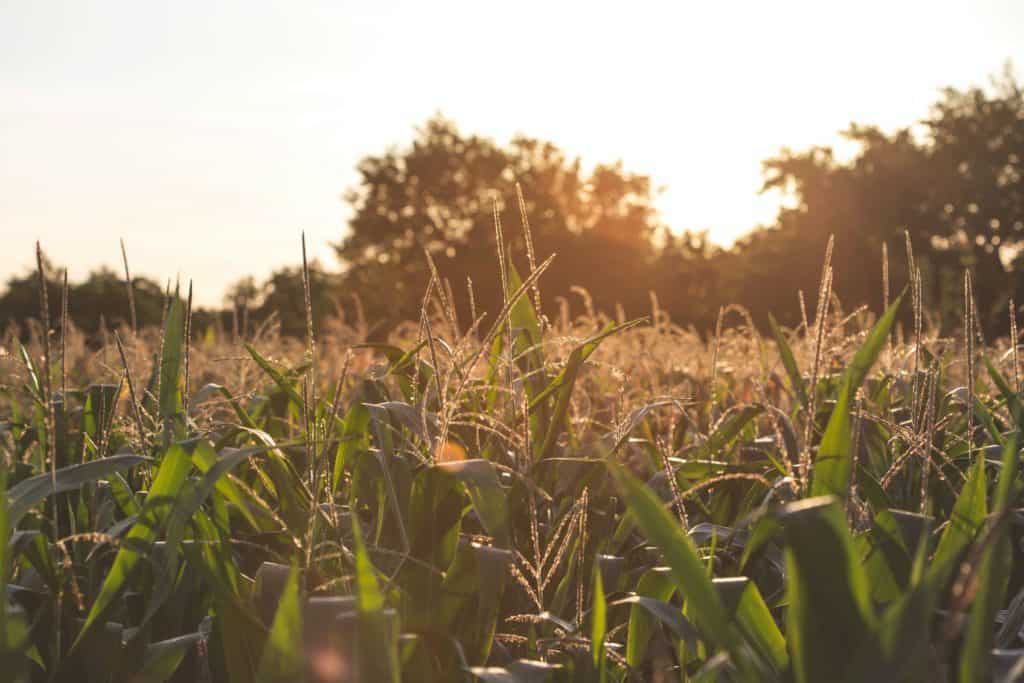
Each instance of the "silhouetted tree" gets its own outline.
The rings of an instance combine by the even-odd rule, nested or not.
[[[230,286],[224,298],[225,310],[221,319],[226,328],[237,326],[235,332],[243,336],[251,334],[256,326],[273,317],[277,319],[282,334],[300,338],[306,335],[306,309],[302,267],[297,265],[276,270],[259,285],[254,277],[246,276]],[[325,271],[319,262],[315,260],[309,264],[310,290],[310,305],[314,326],[314,332],[322,331],[325,320],[338,312],[337,298],[340,293],[338,275]]]
[[[264,284],[260,293],[260,302],[255,311],[256,319],[263,320],[274,313],[279,319],[282,333],[290,336],[303,337],[306,333],[306,310],[302,269],[300,265],[276,270]],[[337,312],[337,301],[336,296],[339,290],[336,276],[325,271],[317,261],[309,263],[310,295],[310,305],[315,331],[322,330],[324,320]]]
[[[620,164],[600,165],[585,174],[578,159],[570,159],[551,143],[518,136],[505,148],[484,137],[462,135],[451,122],[435,117],[419,130],[411,146],[364,159],[359,165],[361,183],[345,197],[355,210],[348,234],[335,248],[346,268],[345,285],[362,296],[369,320],[416,319],[430,274],[424,252],[430,252],[443,276],[448,279],[461,316],[468,316],[467,278],[472,280],[478,310],[496,312],[501,298],[493,209],[495,200],[501,209],[505,241],[520,272],[527,271],[526,247],[514,184],[520,183],[538,262],[553,252],[559,256],[540,284],[546,302],[568,294],[572,285],[586,287],[595,298],[607,304],[621,303],[632,312],[645,310],[656,251],[651,238],[662,228],[652,204],[653,192],[649,178],[625,172]]]
[[[962,270],[971,269],[982,320],[990,330],[1004,332],[1007,296],[1024,302],[1024,283],[1016,277],[1024,262],[1024,94],[1009,69],[990,88],[945,89],[922,122],[891,132],[853,123],[843,134],[857,151],[842,159],[829,147],[787,150],[763,163],[764,191],[778,191],[786,199],[773,224],[756,229],[727,250],[713,246],[705,233],[668,232],[653,206],[655,191],[648,177],[627,172],[618,162],[587,169],[552,144],[519,135],[504,147],[485,137],[462,134],[452,122],[436,116],[418,130],[410,145],[361,160],[358,185],[344,196],[354,210],[348,232],[335,247],[343,272],[331,275],[316,264],[311,270],[313,316],[317,327],[343,303],[359,297],[372,328],[381,334],[398,322],[417,319],[430,273],[425,252],[432,256],[453,298],[464,329],[470,320],[467,280],[472,282],[477,312],[496,312],[502,303],[493,206],[498,205],[510,258],[523,275],[529,267],[515,184],[520,183],[537,263],[554,252],[559,256],[539,284],[548,311],[576,285],[587,289],[599,307],[609,312],[619,303],[631,317],[649,312],[649,289],[677,322],[711,328],[720,305],[736,302],[746,305],[760,322],[771,312],[788,325],[799,321],[797,291],[804,291],[808,309],[815,303],[825,246],[831,234],[836,238],[834,290],[847,305],[882,304],[881,250],[888,244],[893,295],[908,281],[903,234],[909,232],[924,279],[926,306],[951,327],[960,322]],[[229,291],[226,305],[256,323],[277,314],[284,334],[303,336],[306,328],[301,268],[276,270],[262,285],[250,276]],[[129,309],[123,281],[110,270],[99,270],[71,289],[71,315],[78,327],[94,333],[102,316],[110,326],[127,322]],[[0,301],[0,319],[17,323],[39,315],[36,274],[10,279]],[[165,301],[161,286],[137,277],[134,290],[140,325],[159,322]],[[48,289],[54,321],[60,300],[59,271],[50,266]],[[194,330],[214,321],[216,315],[196,311]],[[231,312],[219,314],[221,323],[231,324]]]
[[[719,307],[727,300],[728,293],[722,290],[730,281],[727,270],[729,253],[712,243],[707,232],[684,232],[678,235],[665,230],[652,273],[650,288],[658,295],[659,306],[667,312],[673,320],[685,324],[691,324],[701,331],[714,327]]]
[[[69,282],[69,316],[75,327],[89,334],[97,333],[103,320],[110,330],[130,322],[130,310],[127,291],[124,280],[110,269],[102,268],[90,273],[87,279],[80,283]],[[23,325],[26,320],[40,318],[40,297],[37,272],[31,271],[23,275],[10,278],[0,300],[0,320]],[[134,277],[133,282],[137,321],[140,326],[157,324],[161,321],[166,292],[155,282],[143,277]],[[44,270],[47,276],[47,295],[49,302],[51,323],[54,329],[59,329],[61,300],[63,288],[63,269],[55,266],[44,257]]]
[[[838,161],[830,147],[816,147],[800,152],[785,151],[764,163],[765,190],[780,190],[788,201],[773,226],[753,232],[736,245],[735,286],[725,288],[763,317],[769,310],[793,323],[797,317],[796,290],[803,290],[812,307],[828,236],[836,235],[835,291],[846,303],[881,305],[881,245],[888,242],[894,294],[907,280],[903,232],[910,231],[931,307],[953,326],[959,319],[959,283],[965,266],[973,271],[980,312],[989,326],[1004,326],[1006,297],[1013,287],[1009,279],[1024,231],[1024,188],[1021,165],[1024,161],[1024,103],[1019,85],[1006,74],[990,89],[946,90],[921,125],[887,134],[874,127],[852,125],[843,135],[858,145],[858,152],[848,161]]]

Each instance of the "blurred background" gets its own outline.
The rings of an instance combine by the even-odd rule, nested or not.
[[[126,321],[128,307],[119,239],[124,239],[141,323],[159,322],[167,282],[194,282],[199,326],[240,317],[251,326],[276,315],[285,333],[303,333],[300,234],[305,233],[313,268],[314,314],[365,317],[376,335],[417,316],[430,273],[424,251],[431,253],[465,323],[477,312],[496,312],[500,295],[493,210],[496,201],[515,265],[529,270],[516,184],[520,186],[538,260],[558,254],[540,285],[546,308],[584,306],[583,287],[598,308],[631,316],[651,313],[652,299],[678,323],[708,330],[723,305],[739,302],[763,323],[770,311],[785,325],[800,322],[799,290],[813,307],[828,237],[835,236],[835,292],[846,306],[883,306],[883,245],[887,245],[892,296],[906,285],[905,234],[909,234],[922,275],[925,307],[942,327],[959,324],[961,270],[973,269],[981,323],[994,332],[1002,328],[1011,295],[1023,301],[1020,246],[1024,233],[1024,102],[1017,65],[1024,63],[1024,4],[1014,1],[815,3],[636,3],[520,2],[514,4],[386,2],[173,2],[5,2],[0,7],[0,325],[19,325],[38,312],[34,243],[41,242],[55,298],[66,268],[71,286],[71,318],[87,333]]]

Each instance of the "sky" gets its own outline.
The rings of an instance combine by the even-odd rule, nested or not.
[[[505,144],[516,132],[547,140],[589,163],[619,161],[665,188],[657,201],[664,220],[676,229],[706,229],[722,245],[775,216],[779,198],[760,194],[762,161],[787,148],[838,143],[837,133],[854,121],[894,129],[922,118],[942,87],[984,84],[1010,60],[1024,70],[1024,3],[1020,0],[789,2],[485,2],[178,0],[172,3],[104,0],[0,0],[0,282],[32,267],[35,241],[77,281],[102,264],[120,269],[119,237],[125,240],[133,274],[194,281],[198,303],[218,305],[228,285],[249,273],[260,278],[301,258],[300,234],[305,231],[311,252],[330,268],[338,267],[330,244],[343,238],[349,210],[340,196],[357,181],[358,159],[410,142],[417,126],[439,111],[467,133],[483,134]]]

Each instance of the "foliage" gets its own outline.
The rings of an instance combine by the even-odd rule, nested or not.
[[[812,324],[789,330],[773,322],[770,343],[747,324],[723,327],[707,346],[657,313],[652,320],[617,323],[602,316],[542,318],[534,296],[551,261],[521,273],[509,267],[500,315],[488,325],[460,326],[431,278],[420,327],[387,343],[287,345],[286,338],[195,339],[184,300],[172,293],[160,337],[149,340],[122,327],[114,384],[110,365],[59,356],[86,352],[51,335],[13,343],[0,427],[0,577],[8,590],[0,606],[0,656],[14,681],[180,681],[631,681],[1012,680],[1023,663],[1024,574],[1021,570],[1020,369],[1015,348],[999,344],[976,348],[973,317],[957,342],[923,328],[920,347],[892,334],[901,298],[881,317],[823,306]],[[196,382],[207,343],[249,360],[215,384]]]
[[[947,92],[919,134],[852,128],[862,150],[846,164],[822,148],[769,161],[767,186],[793,193],[776,229],[759,231],[730,252],[716,252],[698,235],[660,236],[648,181],[612,165],[585,172],[551,145],[519,138],[507,150],[433,120],[410,149],[366,160],[352,235],[338,249],[351,268],[339,279],[314,267],[282,270],[264,287],[245,281],[231,293],[231,333],[221,315],[202,326],[180,292],[132,280],[138,329],[132,329],[127,287],[105,270],[68,292],[70,325],[62,325],[63,284],[41,257],[41,273],[13,280],[3,304],[51,324],[6,332],[0,348],[0,656],[6,678],[17,681],[630,681],[1019,681],[1024,673],[1024,575],[1020,438],[1022,398],[1015,317],[1010,339],[981,342],[978,321],[1002,334],[997,281],[1012,263],[996,257],[1000,246],[1017,247],[1019,166],[1021,92],[1008,83],[994,94]],[[629,294],[626,311],[647,313],[638,282],[672,287],[685,302],[663,298],[644,320],[545,305],[582,282],[604,303]],[[495,230],[489,187],[516,204],[514,176],[525,190],[523,229]],[[672,323],[696,312],[711,326],[727,293],[755,306],[723,308],[709,340]],[[886,280],[865,277],[863,264],[904,242],[916,252],[891,262]],[[331,318],[347,310],[336,290],[357,283],[370,317]],[[468,300],[443,278],[469,274],[485,319],[467,315]],[[788,286],[820,292],[817,307],[798,316]],[[889,304],[877,318],[866,306],[845,312],[840,301],[849,294]],[[777,305],[766,337],[755,323]]]
[[[430,271],[422,253],[429,252],[442,272],[459,275],[450,283],[457,311],[464,321],[471,316],[466,280],[472,280],[477,311],[494,313],[501,307],[501,283],[493,278],[497,239],[494,218],[495,205],[515,211],[520,204],[515,185],[520,185],[525,219],[529,224],[533,250],[538,254],[556,253],[572,257],[559,259],[544,278],[550,301],[569,295],[572,286],[582,287],[600,301],[619,301],[631,312],[646,308],[647,294],[628,285],[649,272],[656,254],[652,240],[663,232],[653,205],[654,191],[647,177],[626,172],[620,164],[599,165],[588,171],[552,144],[519,135],[505,148],[488,139],[460,133],[453,123],[437,116],[423,126],[410,146],[366,158],[359,164],[360,184],[345,196],[355,212],[344,240],[336,246],[338,255],[347,266],[346,283],[363,297],[369,319],[415,320]],[[507,242],[512,261],[526,268],[531,247],[521,226],[515,226]]]
[[[1016,273],[1018,246],[1024,233],[1024,93],[1008,68],[989,88],[946,89],[919,123],[887,133],[874,126],[852,124],[843,136],[855,152],[846,160],[830,147],[816,147],[796,152],[788,150],[764,162],[764,190],[779,191],[787,200],[774,225],[743,238],[736,247],[734,268],[744,279],[730,299],[752,308],[760,319],[770,311],[792,325],[799,314],[791,293],[799,289],[812,293],[819,276],[815,269],[827,241],[834,236],[836,248],[851,262],[879,264],[883,243],[898,243],[907,231],[916,247],[916,266],[923,271],[924,296],[931,313],[952,330],[962,317],[958,289],[962,268],[973,270],[981,320],[988,331],[1000,330],[1006,318],[1007,294],[1022,294]],[[858,269],[837,270],[834,290],[843,300],[874,303],[883,301],[882,278],[865,278]],[[907,260],[894,258],[889,263],[892,282],[907,281]]]
[[[81,283],[69,282],[69,314],[72,322],[80,330],[92,335],[99,331],[101,323],[112,329],[131,322],[129,301],[125,281],[109,269],[102,268],[93,272]],[[8,321],[24,323],[39,316],[38,296],[39,286],[37,273],[31,272],[23,276],[8,279],[6,289],[0,299],[0,317]],[[162,287],[151,279],[135,277],[133,283],[137,322],[139,326],[158,325],[161,321],[165,295]],[[63,284],[55,267],[46,260],[48,298],[56,313],[62,299]]]

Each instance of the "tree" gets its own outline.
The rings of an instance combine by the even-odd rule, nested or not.
[[[237,325],[237,332],[245,337],[254,331],[254,326],[275,317],[280,325],[280,332],[285,335],[300,338],[305,337],[307,330],[305,287],[303,281],[303,270],[300,265],[276,269],[261,285],[251,276],[246,276],[230,286],[224,298],[227,314],[223,320]],[[337,275],[325,271],[318,260],[309,262],[310,306],[315,332],[322,331],[324,322],[338,311],[337,297],[341,290]]]
[[[651,238],[662,228],[652,203],[654,191],[647,177],[626,172],[620,164],[599,165],[586,174],[579,159],[570,159],[553,144],[519,136],[505,148],[479,136],[461,134],[451,122],[436,116],[420,129],[410,146],[366,158],[359,164],[360,184],[345,196],[354,209],[349,232],[335,248],[345,267],[345,286],[361,295],[369,319],[393,322],[417,318],[429,277],[428,252],[450,284],[458,311],[465,321],[470,313],[467,280],[471,280],[479,310],[495,313],[502,303],[493,210],[496,201],[504,224],[504,239],[520,272],[528,270],[527,245],[519,216],[516,183],[520,183],[537,262],[554,252],[559,255],[540,283],[548,305],[558,296],[567,296],[574,285],[585,287],[597,299],[610,305],[618,301],[633,313],[647,309],[647,290],[641,283],[652,282],[650,270],[657,254]]]
[[[102,321],[111,329],[130,323],[130,309],[127,291],[124,280],[109,268],[101,268],[90,273],[86,280],[80,283],[69,283],[69,316],[75,327],[91,335],[98,332]],[[38,273],[31,271],[19,277],[10,278],[0,300],[0,319],[23,325],[30,319],[40,319],[40,299]],[[162,318],[165,294],[156,282],[143,277],[134,277],[133,282],[137,321],[140,326],[159,324]],[[62,277],[63,269],[55,266],[44,256],[44,271],[46,275],[50,319],[53,329],[59,329],[63,286]]]
[[[990,328],[1004,325],[1006,296],[1024,232],[1024,188],[1021,165],[1024,160],[1024,102],[1020,88],[1009,74],[995,81],[992,89],[946,90],[920,125],[886,134],[875,127],[852,125],[843,135],[858,145],[858,152],[848,161],[838,161],[830,147],[816,147],[797,153],[787,150],[764,163],[765,190],[780,191],[787,200],[774,225],[754,232],[736,245],[738,265],[730,271],[741,275],[732,288],[739,301],[763,315],[770,311],[793,322],[797,317],[796,290],[803,290],[813,304],[826,243],[831,234],[836,240],[835,292],[847,303],[881,305],[881,244],[889,245],[893,290],[908,281],[903,249],[904,230],[911,235],[931,309],[941,311],[948,326],[959,322],[961,270],[966,267],[973,271],[980,312]]]
[[[130,324],[130,306],[125,280],[109,268],[102,268],[91,273],[86,280],[72,287],[69,298],[69,311],[76,326],[88,334],[98,333],[101,317],[112,328]],[[137,324],[141,327],[158,324],[162,319],[166,294],[163,288],[154,281],[143,277],[133,277],[133,297],[136,310]]]
[[[711,242],[708,232],[685,232],[678,234],[666,230],[661,237],[657,260],[652,271],[652,289],[658,296],[660,307],[668,313],[672,320],[682,324],[691,324],[699,330],[714,329],[719,307],[730,302],[729,293],[723,290],[729,283],[728,273],[730,253]]]
[[[587,289],[598,307],[608,312],[620,303],[630,317],[649,313],[649,289],[676,322],[712,329],[719,306],[741,302],[763,324],[769,311],[790,326],[801,319],[796,291],[804,291],[808,309],[814,306],[828,237],[835,236],[834,290],[846,304],[880,307],[882,300],[882,245],[888,245],[892,295],[910,280],[903,248],[905,230],[912,237],[916,264],[922,271],[926,308],[940,313],[947,332],[961,321],[963,268],[971,269],[981,317],[989,331],[1005,331],[1007,296],[1024,302],[1024,283],[1017,276],[1024,262],[1024,92],[1008,69],[990,88],[945,89],[922,122],[890,132],[853,123],[843,134],[857,149],[848,159],[826,146],[799,151],[785,150],[763,163],[764,191],[778,192],[786,199],[772,226],[757,228],[727,251],[710,244],[706,234],[668,231],[653,205],[656,192],[648,177],[626,171],[620,162],[588,168],[550,143],[519,135],[503,146],[489,139],[461,133],[453,123],[437,116],[418,129],[411,143],[361,160],[357,185],[344,196],[354,209],[348,232],[335,247],[343,272],[332,275],[314,264],[310,273],[315,327],[358,296],[374,334],[384,334],[397,323],[417,319],[431,274],[426,253],[435,262],[464,329],[482,311],[494,315],[502,304],[494,208],[499,207],[505,248],[522,276],[529,270],[529,251],[519,209],[519,184],[536,264],[554,252],[558,257],[539,282],[546,313],[553,313],[558,297],[569,297],[575,285]],[[234,286],[226,304],[256,323],[276,314],[286,335],[305,335],[305,308],[301,268],[284,268],[259,285],[251,276]],[[97,332],[101,315],[110,326],[127,322],[129,307],[123,282],[113,271],[99,270],[71,289],[71,317],[85,332]],[[17,323],[38,316],[37,275],[11,278],[0,299],[0,319]],[[140,325],[160,321],[165,297],[158,283],[136,277],[133,288]],[[59,270],[47,265],[51,318],[56,321],[60,298]],[[195,327],[231,320],[229,314],[196,311]]]
[[[990,324],[1006,324],[1006,294],[1014,289],[1007,274],[1018,271],[1020,246],[1024,237],[1024,94],[1008,66],[1003,75],[994,80],[991,93],[976,87],[963,92],[948,88],[925,122],[931,144],[930,162],[935,178],[931,200],[924,209],[931,222],[933,251],[946,255],[944,263],[974,270],[979,307]]]
[[[307,319],[302,267],[294,266],[277,269],[263,285],[259,298],[260,302],[255,312],[257,319],[264,320],[272,314],[276,315],[280,323],[282,334],[302,338],[307,334]],[[337,312],[338,304],[335,296],[339,289],[335,276],[325,271],[317,260],[309,263],[310,307],[315,332],[322,330],[324,321]]]

